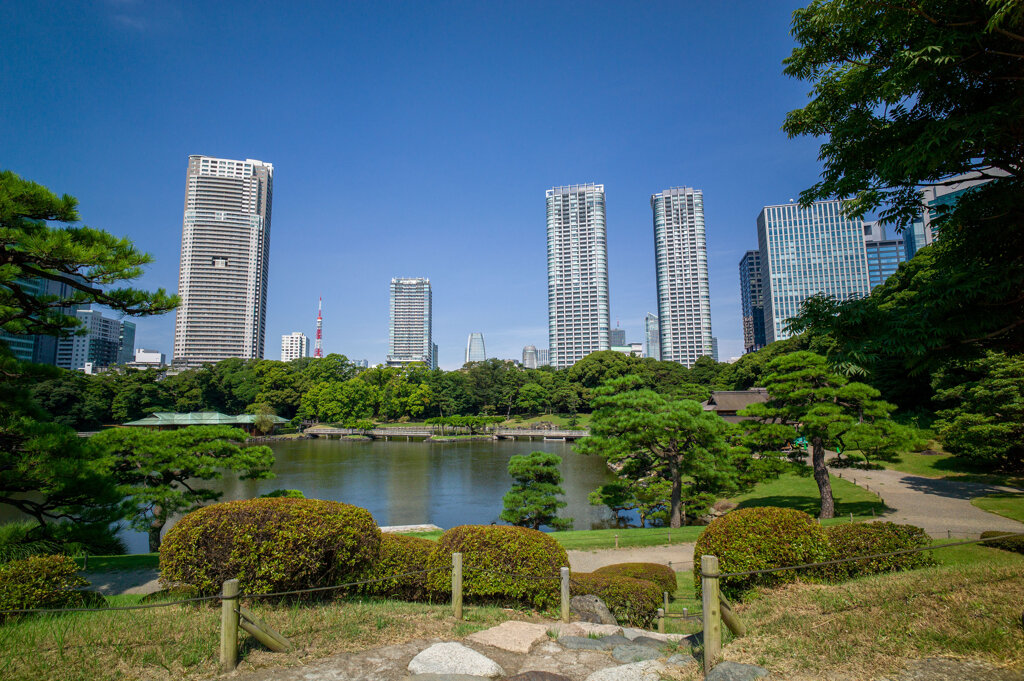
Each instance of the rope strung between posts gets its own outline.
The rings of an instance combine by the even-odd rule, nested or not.
[[[444,572],[452,569],[449,567],[444,567],[396,574],[381,578],[351,582],[343,584],[297,590],[261,594],[257,593],[249,594],[241,594],[232,598],[243,599],[249,599],[268,598],[302,594],[323,592],[332,590],[336,590],[353,586],[358,586],[385,582],[400,578],[435,572]]]
[[[221,599],[221,595],[211,595],[184,599],[167,602],[163,602],[125,606],[115,606],[95,608],[47,608],[25,609],[14,609],[0,610],[0,615],[11,614],[50,613],[79,612],[99,612],[122,611],[149,609],[167,607],[196,602]]]
[[[1024,533],[1010,533],[1002,535],[973,540],[969,540],[944,544],[936,546],[899,550],[890,552],[810,563],[757,570],[712,574],[705,574],[701,572],[701,577],[714,577],[721,578],[747,576],[814,567],[840,564],[909,554],[958,546],[994,541],[1012,537],[1022,537]]]
[[[464,567],[463,570],[465,574],[478,574],[526,579],[537,581],[558,581],[562,578],[559,576],[550,576],[530,575],[519,573],[507,573],[496,571],[486,570],[479,568],[468,568]]]

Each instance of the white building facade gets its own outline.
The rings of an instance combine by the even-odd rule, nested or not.
[[[653,215],[660,343],[659,344],[660,360],[677,362],[691,368],[699,357],[713,354],[709,285],[702,190],[686,187],[676,187],[651,196],[650,201]]]
[[[304,334],[300,332],[294,332],[281,336],[281,361],[285,362],[304,357],[309,357],[309,338]]]
[[[434,369],[436,362],[432,337],[432,293],[429,278],[392,278],[390,288],[390,307],[389,350],[386,361],[389,366],[401,366],[415,362],[421,362]]]
[[[469,335],[465,355],[465,363],[478,362],[484,362],[487,358],[483,334],[478,332],[474,332]]]
[[[605,197],[604,185],[588,184],[554,187],[546,192],[549,335],[550,364],[556,368],[570,366],[592,352],[609,349],[609,330],[610,326]]]
[[[262,358],[264,353],[268,269],[273,187],[273,165],[256,160],[233,160],[194,155],[188,161],[178,294],[182,300],[176,315],[173,361],[175,365],[189,367],[231,358]]]

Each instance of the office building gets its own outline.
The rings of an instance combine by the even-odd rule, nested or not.
[[[281,362],[288,362],[296,359],[310,356],[309,349],[309,339],[305,334],[296,331],[281,337]]]
[[[897,271],[899,264],[907,260],[904,239],[889,239],[884,225],[877,221],[864,224],[865,245],[870,285],[872,290],[883,283],[893,274]]]
[[[228,358],[262,358],[264,354],[265,327],[273,187],[273,165],[256,160],[232,160],[193,155],[188,161],[178,294],[182,300],[176,315],[173,361],[174,365],[187,367],[216,362]]]
[[[790,337],[787,322],[798,313],[801,303],[810,296],[823,293],[840,300],[866,296],[870,291],[863,226],[862,220],[843,216],[841,201],[817,201],[806,209],[795,203],[764,207],[757,219],[758,237],[763,285],[766,344]]]
[[[481,362],[487,359],[483,334],[478,332],[474,332],[469,335],[465,353],[465,363],[477,362]]]
[[[614,328],[609,330],[609,344],[612,346],[626,346],[626,337],[625,330],[620,328]]]
[[[135,350],[134,346],[135,342],[136,324],[132,322],[122,320],[120,324],[120,328],[118,352],[116,364],[124,365],[134,361],[135,355]]]
[[[661,360],[677,362],[690,368],[700,356],[711,355],[711,316],[702,191],[688,187],[676,187],[651,196],[650,202],[653,213]]]
[[[712,352],[711,356],[713,360],[717,363],[719,360],[718,341],[717,337],[712,337]]]
[[[742,321],[744,337],[744,352],[748,353],[758,350],[766,345],[764,320],[764,311],[763,288],[760,252],[756,250],[750,250],[745,253],[739,264]]]
[[[609,331],[610,325],[605,202],[604,185],[588,184],[554,187],[546,192],[549,335],[550,364],[557,368],[568,367],[592,352],[609,349]]]
[[[30,334],[12,334],[0,329],[0,341],[7,346],[13,356],[20,360],[39,364],[56,365],[58,338],[52,335]],[[17,282],[26,293],[33,296],[54,296],[58,300],[66,300],[74,294],[75,288],[65,283],[39,278],[18,278]],[[60,313],[74,317],[77,309],[85,309],[85,305],[68,305],[58,308]]]
[[[538,351],[536,347],[532,345],[528,345],[523,348],[522,355],[522,364],[524,368],[531,369],[537,369],[539,365]]]
[[[537,361],[538,367],[543,366],[550,366],[550,354],[549,349],[537,349]]]
[[[358,368],[369,368],[368,359],[357,359],[355,360],[351,360],[353,365]]]
[[[439,353],[438,346],[435,342],[432,345],[430,369],[438,369]]]
[[[659,317],[649,312],[645,317],[645,356],[658,360],[661,360],[660,351],[660,340]]]
[[[140,348],[135,350],[133,361],[128,365],[137,368],[158,368],[166,365],[166,355],[156,350]]]
[[[79,309],[74,312],[86,333],[58,339],[56,346],[56,365],[62,368],[72,370],[86,370],[87,366],[96,369],[121,363],[118,359],[127,353],[127,345],[122,349],[122,343],[134,344],[135,326],[133,322],[124,321],[107,317],[97,310]]]
[[[423,363],[431,368],[435,368],[435,346],[432,339],[432,293],[429,278],[392,278],[390,286],[390,316],[388,366],[401,366],[415,362]]]

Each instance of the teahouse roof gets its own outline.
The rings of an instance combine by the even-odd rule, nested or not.
[[[232,426],[244,424],[253,424],[258,415],[246,414],[231,416],[218,412],[206,412],[177,413],[171,412],[156,412],[145,418],[123,424],[124,426],[137,427],[181,426],[204,425],[221,425]],[[287,423],[286,419],[276,416],[269,416],[276,424]]]
[[[736,413],[752,404],[766,402],[768,398],[767,390],[763,388],[754,388],[750,390],[736,391],[714,391],[709,399],[704,404],[704,409],[708,411]]]

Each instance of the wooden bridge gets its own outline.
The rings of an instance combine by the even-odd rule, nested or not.
[[[557,429],[500,428],[491,428],[472,434],[463,429],[445,428],[443,432],[439,426],[418,426],[362,429],[337,427],[325,425],[312,425],[303,431],[305,435],[320,437],[360,436],[383,440],[402,439],[407,440],[450,437],[463,437],[471,435],[475,437],[498,439],[559,440],[572,441],[589,435],[589,430]]]

